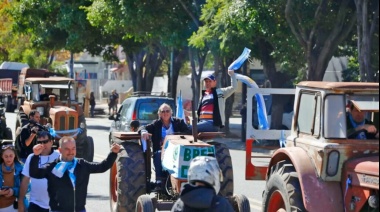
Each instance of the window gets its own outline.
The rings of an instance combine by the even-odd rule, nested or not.
[[[120,110],[120,121],[123,122],[127,122],[128,118],[131,118],[127,116],[131,113],[128,112],[130,111],[132,107],[131,106],[131,102],[129,101],[122,105],[122,108]]]
[[[139,104],[138,107],[137,112],[138,110],[138,114],[137,116],[138,120],[153,120],[158,118],[158,114],[157,114],[159,106],[161,106],[156,102],[143,102]]]
[[[328,95],[325,100],[324,115],[325,120],[324,123],[324,137],[327,138],[345,138],[346,132],[346,112],[345,107],[344,96],[342,95]]]
[[[319,136],[320,132],[320,128],[321,106],[321,97],[319,94],[309,93],[302,93],[300,97],[300,101],[298,115],[297,119],[298,131],[301,133],[307,134],[315,136]]]

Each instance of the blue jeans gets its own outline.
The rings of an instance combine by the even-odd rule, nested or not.
[[[91,117],[94,117],[94,113],[95,105],[91,105],[90,108]]]
[[[159,180],[163,181],[165,176],[164,175],[162,169],[161,152],[161,150],[154,152],[153,155],[153,161],[155,169],[156,182],[158,180]]]
[[[202,120],[197,123],[198,132],[217,132],[219,131],[219,127],[213,125],[213,121],[210,121]]]

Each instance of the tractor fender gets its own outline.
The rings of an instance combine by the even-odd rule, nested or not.
[[[29,114],[31,110],[30,107],[29,107],[22,105],[21,105],[19,109],[19,111],[23,111],[29,118]]]
[[[301,187],[303,200],[304,205],[306,210],[311,212],[316,211],[344,211],[342,193],[340,182],[330,182],[324,181],[319,178],[314,164],[309,156],[305,150],[299,147],[289,147],[285,148],[281,148],[276,151],[272,157],[268,168],[267,179],[269,179],[270,171],[272,166],[274,166],[279,162],[285,160],[290,161],[293,165],[298,175],[299,181]]]

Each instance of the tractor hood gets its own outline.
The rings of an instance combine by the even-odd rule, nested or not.
[[[372,156],[354,159],[347,161],[345,165],[345,168],[352,178],[352,183],[354,186],[358,186],[374,188],[379,188],[379,155],[375,155],[377,156]]]

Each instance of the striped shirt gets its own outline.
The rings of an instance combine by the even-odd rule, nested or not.
[[[200,115],[199,119],[202,120],[213,120],[213,115],[214,103],[213,94],[211,93],[207,94],[205,94],[202,100],[201,105]]]

